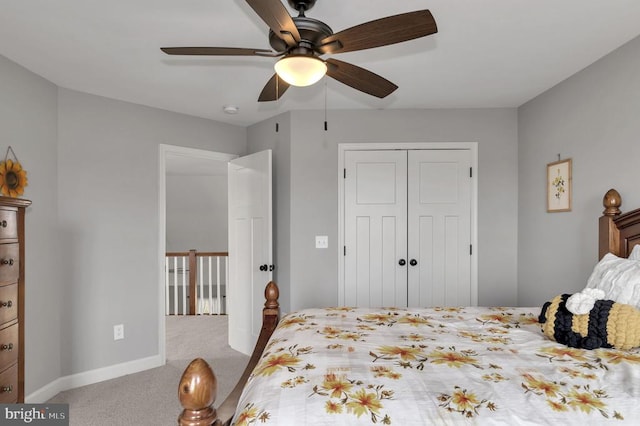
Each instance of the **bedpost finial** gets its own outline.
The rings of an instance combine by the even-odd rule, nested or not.
[[[217,390],[217,380],[209,364],[201,358],[197,358],[192,361],[185,370],[180,381],[178,391],[179,399],[182,406],[183,410],[178,419],[178,424],[182,426],[206,426],[220,424],[216,420],[217,414],[212,405],[216,398]]]
[[[609,216],[615,216],[620,214],[621,212],[619,208],[622,202],[620,194],[614,189],[610,189],[604,196],[603,201],[603,205],[605,208],[602,215]]]
[[[265,304],[265,308],[271,309],[275,309],[279,308],[278,297],[279,299],[279,289],[276,283],[271,280],[267,285],[265,289],[265,297],[266,301]]]

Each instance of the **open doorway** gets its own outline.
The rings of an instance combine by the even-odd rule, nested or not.
[[[166,300],[167,292],[165,284],[165,256],[167,252],[182,252],[192,250],[204,252],[226,252],[228,242],[227,197],[227,163],[237,155],[168,145],[160,145],[159,166],[159,247],[158,253],[160,270],[159,331],[159,352],[164,364],[167,359],[167,342],[177,342],[174,338],[168,339],[167,333]],[[185,320],[191,323],[190,327],[196,327],[197,317]],[[170,331],[175,334],[175,326]],[[172,355],[177,348],[172,348]]]

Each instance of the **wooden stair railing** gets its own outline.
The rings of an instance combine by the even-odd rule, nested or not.
[[[166,252],[165,257],[188,257],[188,269],[189,273],[188,290],[188,296],[189,302],[188,311],[188,315],[197,315],[197,310],[196,306],[197,300],[196,290],[197,272],[198,269],[197,264],[197,257],[228,257],[228,252],[198,252],[193,249],[187,252]],[[219,299],[222,296],[218,295]]]

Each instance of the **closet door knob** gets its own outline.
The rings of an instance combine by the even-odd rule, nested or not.
[[[410,263],[411,266],[416,266],[418,262],[415,259],[411,259],[409,263]]]
[[[12,265],[14,264],[14,260],[12,259],[2,259],[0,262],[1,264],[6,265]]]
[[[12,386],[10,385],[8,386],[4,386],[0,387],[0,393],[11,393],[12,391]]]
[[[260,265],[259,269],[261,270],[259,271],[268,271],[268,265],[264,264],[265,265]]]
[[[4,344],[0,346],[0,351],[12,351],[13,347],[13,344],[11,343],[7,344]]]
[[[8,307],[8,308],[12,307],[12,301],[10,300],[8,301],[0,301],[0,308],[4,307]]]
[[[405,266],[406,264],[406,263],[405,259],[400,259],[398,263],[399,263],[400,266]]]

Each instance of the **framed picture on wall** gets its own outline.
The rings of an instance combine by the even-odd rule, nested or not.
[[[547,212],[566,212],[571,211],[572,203],[572,159],[566,159],[547,164]]]

